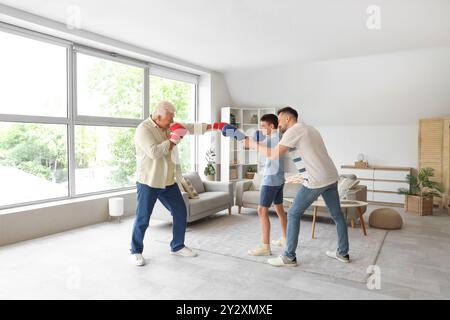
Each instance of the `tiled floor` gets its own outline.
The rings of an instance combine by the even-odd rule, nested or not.
[[[0,248],[0,299],[22,298],[27,299],[41,298],[74,299],[211,299],[398,299],[450,299],[450,217],[445,213],[424,217],[402,212],[405,222],[404,230],[388,232],[377,262],[381,272],[381,289],[369,290],[365,284],[342,280],[301,271],[297,268],[289,269],[277,269],[263,264],[201,251],[198,258],[180,258],[169,255],[167,245],[154,241],[150,235],[146,241],[146,254],[148,265],[140,269],[131,264],[127,253],[132,219],[127,219],[120,224],[106,223]],[[255,214],[249,210],[243,214]]]

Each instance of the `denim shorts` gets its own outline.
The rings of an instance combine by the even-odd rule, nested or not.
[[[259,204],[262,207],[269,207],[273,204],[278,205],[283,203],[283,192],[284,184],[280,185],[282,186],[271,186],[263,185],[261,186]]]

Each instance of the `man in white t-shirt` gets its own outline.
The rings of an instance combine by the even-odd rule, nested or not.
[[[337,187],[338,173],[336,168],[328,153],[320,133],[314,127],[298,122],[298,113],[294,108],[286,107],[278,111],[279,128],[283,135],[281,140],[275,148],[271,149],[247,139],[246,144],[271,159],[276,159],[289,152],[297,154],[292,159],[297,165],[299,173],[304,177],[304,181],[296,195],[293,203],[288,212],[288,218],[285,253],[280,257],[267,260],[273,266],[297,266],[296,253],[300,228],[300,219],[305,211],[318,197],[322,196],[337,227],[338,241],[338,247],[336,251],[326,251],[327,255],[342,262],[350,262],[348,241],[347,224],[340,206],[340,200]]]

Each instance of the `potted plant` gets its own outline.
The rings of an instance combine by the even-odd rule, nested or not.
[[[234,125],[235,127],[237,124],[236,119],[236,115],[232,113],[230,113],[230,124]]]
[[[253,179],[255,174],[257,171],[257,167],[255,166],[249,166],[247,169],[246,174],[246,178],[249,179]]]
[[[215,153],[213,149],[209,149],[206,153],[206,157],[207,164],[204,170],[204,176],[205,174],[207,180],[210,181],[214,181],[215,179],[216,170],[215,169]]]
[[[421,168],[418,173],[417,176],[408,174],[406,178],[410,186],[410,189],[402,188],[398,189],[399,193],[406,195],[405,210],[407,211],[419,213],[421,216],[426,215],[432,215],[433,211],[433,197],[435,196],[440,197],[443,190],[442,185],[429,179],[434,176],[434,169],[430,168]]]

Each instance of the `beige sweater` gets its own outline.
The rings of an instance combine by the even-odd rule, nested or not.
[[[176,182],[181,183],[181,170],[180,161],[178,155],[178,151],[176,146],[170,151],[169,131],[159,128],[150,117],[145,120],[137,127],[135,135],[135,140],[137,164],[137,181],[142,184],[155,188],[163,188]],[[183,124],[190,134],[205,134],[208,125],[203,123],[191,124]]]

